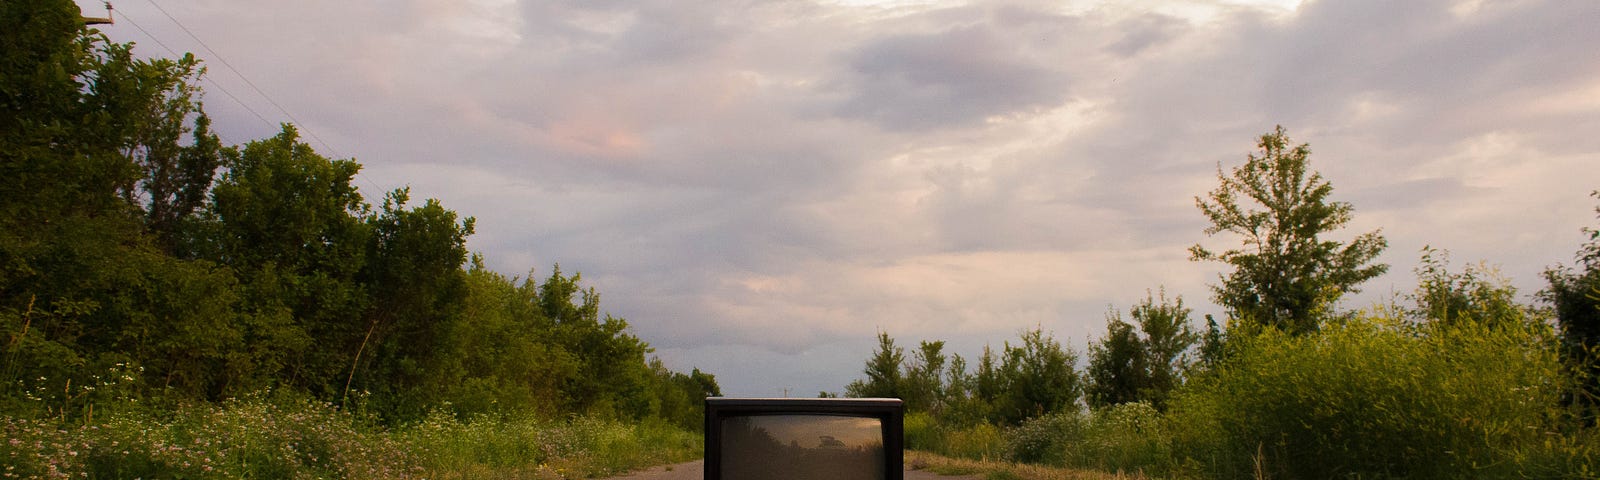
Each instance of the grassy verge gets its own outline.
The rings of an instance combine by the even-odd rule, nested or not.
[[[583,418],[555,420],[511,416],[462,419],[436,414],[417,424],[390,430],[371,425],[323,403],[297,399],[254,399],[217,404],[198,404],[154,412],[139,411],[118,413],[90,424],[0,416],[0,429],[6,439],[0,446],[0,478],[193,478],[197,479],[312,478],[388,479],[393,478],[508,478],[543,479],[604,477],[657,464],[685,461],[702,455],[700,436],[660,424],[637,425]]]
[[[462,421],[447,415],[434,415],[418,425],[398,431],[392,436],[419,458],[422,469],[431,479],[525,478],[530,479],[607,477],[650,466],[687,461],[701,456],[703,444],[701,436],[659,423],[648,423],[635,425],[584,418],[555,421],[528,417],[478,418]]]
[[[907,451],[905,455],[905,463],[915,469],[921,469],[944,475],[976,476],[988,480],[1124,480],[1145,479],[1144,475],[1109,473],[1098,471],[989,460],[979,460],[947,457],[925,451]]]

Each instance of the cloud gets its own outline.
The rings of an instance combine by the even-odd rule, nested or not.
[[[847,97],[836,113],[846,117],[867,119],[882,128],[893,130],[907,129],[916,130],[977,124],[989,117],[1010,114],[1033,108],[1047,108],[1061,102],[1066,94],[1065,78],[1043,67],[1010,57],[1014,48],[992,30],[984,27],[965,27],[930,35],[911,35],[882,39],[855,52],[850,60],[851,77]]]
[[[1204,313],[1215,313],[1205,286],[1221,268],[1187,261],[1187,245],[1234,240],[1206,237],[1193,199],[1215,187],[1217,170],[1241,163],[1257,137],[1279,123],[1313,148],[1313,164],[1356,209],[1356,220],[1337,239],[1380,228],[1390,239],[1391,274],[1370,283],[1353,307],[1408,288],[1418,248],[1449,248],[1457,260],[1498,262],[1524,292],[1539,288],[1537,270],[1569,258],[1594,214],[1587,192],[1600,187],[1600,64],[1591,60],[1598,10],[1581,2],[1313,1],[1285,7],[1224,2],[1026,2],[847,4],[832,2],[499,1],[293,2],[263,3],[168,2],[167,8],[339,153],[363,162],[362,189],[403,186],[480,220],[470,245],[502,273],[545,275],[556,262],[603,293],[602,307],[630,323],[673,368],[700,367],[719,375],[728,391],[767,395],[837,390],[857,375],[879,328],[903,340],[944,339],[966,357],[1036,325],[1077,346],[1103,331],[1106,308],[1125,308],[1159,286]],[[206,105],[228,141],[241,142],[275,132],[278,111],[212,59]],[[202,51],[159,13],[134,3],[120,9],[175,49]],[[152,54],[153,42],[120,23],[107,32]],[[268,123],[216,92],[231,90]]]

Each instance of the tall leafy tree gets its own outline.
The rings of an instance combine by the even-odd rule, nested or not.
[[[572,377],[567,378],[562,389],[566,397],[567,411],[581,412],[614,417],[635,417],[648,410],[648,374],[644,356],[653,351],[648,344],[627,332],[627,320],[600,313],[600,295],[592,288],[581,288],[581,275],[564,276],[558,265],[547,280],[541,285],[537,302],[543,314],[551,323],[551,332],[558,345],[572,354],[578,368]]]
[[[846,386],[846,396],[860,398],[903,398],[902,365],[906,362],[903,349],[895,345],[894,340],[887,332],[879,332],[877,349],[867,362],[863,372],[866,376],[865,381],[860,380],[854,381]]]
[[[299,139],[297,130],[286,124],[277,136],[250,142],[225,161],[226,170],[212,192],[208,242],[195,248],[206,257],[234,268],[243,286],[249,360],[256,369],[327,398],[337,398],[348,381],[353,358],[361,347],[367,325],[363,320],[371,298],[361,276],[367,265],[373,228],[365,219],[372,210],[351,182],[361,166],[353,161],[324,158]]]
[[[38,388],[54,391],[108,365],[131,362],[146,366],[144,383],[183,395],[216,396],[229,382],[227,357],[239,338],[233,324],[234,282],[228,271],[211,263],[172,258],[168,242],[175,223],[190,218],[209,184],[220,152],[193,93],[200,70],[193,56],[176,60],[135,58],[129,45],[112,43],[97,32],[84,28],[72,1],[48,0],[0,3],[0,199],[0,327],[7,335],[3,388],[9,393],[22,371]]]
[[[400,189],[389,193],[380,211],[366,220],[373,235],[368,242],[367,261],[359,278],[369,291],[370,303],[366,313],[367,331],[357,352],[370,351],[370,364],[374,371],[367,383],[372,391],[390,390],[391,404],[400,417],[420,416],[428,406],[441,400],[420,395],[428,390],[417,389],[432,375],[446,334],[465,302],[467,287],[463,266],[467,258],[466,237],[473,233],[474,218],[458,220],[456,213],[443,207],[437,200],[429,199],[423,205],[408,209],[409,189]],[[362,363],[359,358],[351,362],[357,369]]]
[[[1170,394],[1178,385],[1181,373],[1188,368],[1190,361],[1189,351],[1201,338],[1189,323],[1190,309],[1183,306],[1181,297],[1168,301],[1163,291],[1159,296],[1151,294],[1131,309],[1132,324],[1123,321],[1120,314],[1114,311],[1108,315],[1107,336],[1091,347],[1089,398],[1091,403],[1100,406],[1137,401],[1144,401],[1163,409]]]
[[[1083,390],[1081,378],[1075,368],[1077,354],[1064,347],[1052,337],[1044,335],[1042,328],[1022,332],[1018,345],[1006,344],[1000,370],[1005,388],[996,400],[994,413],[999,421],[1013,425],[1031,417],[1075,408]]]
[[[1191,310],[1184,306],[1182,298],[1177,297],[1169,301],[1163,291],[1155,295],[1149,295],[1131,310],[1130,314],[1135,320],[1142,334],[1150,383],[1147,390],[1141,395],[1141,399],[1149,401],[1158,408],[1164,408],[1170,395],[1179,386],[1181,373],[1187,370],[1192,361],[1189,351],[1200,341],[1201,336],[1190,323],[1189,317]]]
[[[439,398],[448,398],[456,412],[464,414],[493,412],[501,409],[553,416],[566,412],[562,390],[566,382],[577,375],[578,359],[553,338],[552,326],[538,307],[538,283],[530,279],[511,279],[487,269],[479,256],[470,260],[466,274],[467,294],[462,306],[447,325],[425,383],[417,388],[435,392]]]
[[[943,393],[940,402],[944,406],[940,415],[941,419],[955,425],[966,425],[988,418],[988,403],[979,397],[976,388],[976,374],[968,370],[967,360],[959,354],[951,354],[946,370]]]
[[[1148,389],[1151,384],[1147,352],[1134,326],[1124,321],[1119,313],[1113,312],[1107,315],[1107,331],[1105,337],[1090,346],[1090,361],[1088,369],[1089,384],[1086,397],[1091,406],[1100,407],[1141,400],[1141,391]]]
[[[998,361],[990,345],[985,345],[979,358],[979,362],[973,377],[972,385],[974,396],[986,404],[992,404],[998,399],[1005,387],[1004,381]]]
[[[1224,262],[1234,269],[1212,288],[1217,302],[1226,308],[1233,317],[1297,333],[1317,331],[1321,318],[1342,295],[1358,291],[1357,285],[1387,271],[1387,265],[1371,263],[1388,244],[1378,231],[1361,234],[1347,244],[1321,237],[1346,225],[1351,219],[1351,204],[1331,200],[1332,187],[1322,176],[1309,168],[1310,149],[1307,144],[1293,145],[1282,126],[1258,139],[1259,153],[1248,155],[1246,163],[1224,174],[1218,166],[1219,187],[1204,198],[1196,197],[1196,204],[1212,225],[1205,229],[1207,236],[1228,232],[1241,237],[1241,247],[1217,252],[1197,244],[1190,248],[1191,260]]]
[[[922,341],[912,360],[904,368],[902,392],[906,401],[906,409],[916,411],[939,411],[943,401],[945,363],[947,359],[942,351],[946,342],[942,341]]]

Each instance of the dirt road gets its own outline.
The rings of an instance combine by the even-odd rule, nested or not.
[[[703,461],[695,461],[673,465],[660,466],[618,477],[613,477],[613,480],[701,480],[703,476]],[[906,470],[904,476],[905,480],[977,480],[981,477],[973,476],[943,476],[922,470]]]

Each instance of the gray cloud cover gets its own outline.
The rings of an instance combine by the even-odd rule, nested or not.
[[[1380,227],[1389,238],[1391,272],[1346,304],[1352,309],[1409,289],[1418,249],[1427,244],[1498,265],[1527,294],[1537,289],[1540,268],[1569,260],[1593,214],[1588,192],[1600,187],[1600,66],[1592,52],[1600,40],[1600,8],[1587,2],[1327,1],[1283,4],[1123,2],[1068,4],[1045,2],[906,3],[431,0],[364,2],[166,0],[161,4],[340,154],[363,162],[362,188],[377,190],[403,186],[480,220],[471,245],[501,272],[545,274],[556,261],[598,287],[611,314],[627,318],[671,367],[712,370],[732,394],[769,395],[835,390],[858,375],[876,330],[885,329],[904,342],[945,338],[964,356],[1038,325],[1079,346],[1103,329],[1104,314],[1163,286],[1204,313],[1217,266],[1187,262],[1185,247],[1206,240],[1192,199],[1214,187],[1216,169],[1241,162],[1256,137],[1280,123],[1313,148],[1314,164],[1357,209],[1350,235]],[[206,103],[227,141],[242,142],[276,130],[217,92],[225,87],[272,121],[287,120],[213,59]],[[206,53],[145,0],[116,5],[121,13],[173,48]],[[149,54],[165,54],[144,33],[119,23],[105,31]]]

